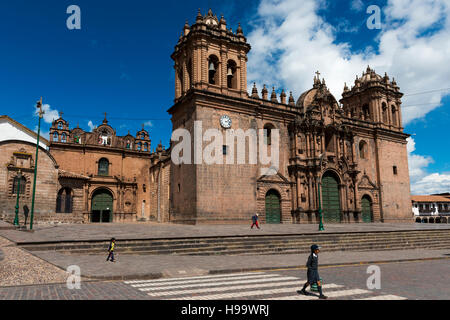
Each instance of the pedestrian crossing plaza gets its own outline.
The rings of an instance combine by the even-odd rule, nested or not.
[[[225,274],[151,280],[146,280],[124,281],[125,284],[147,294],[151,299],[172,300],[219,300],[223,299],[228,300],[248,299],[255,300],[318,300],[318,293],[307,289],[308,295],[303,295],[298,292],[302,287],[306,280],[293,276],[289,276],[271,272],[249,272],[243,273]],[[338,283],[324,283],[322,288],[324,293],[329,299],[374,300],[405,300],[405,297],[389,294],[385,294],[377,290],[370,290],[366,288],[350,288]]]

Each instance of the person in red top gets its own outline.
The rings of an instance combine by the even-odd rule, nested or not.
[[[253,222],[251,226],[251,230],[255,224],[257,228],[260,229],[258,222],[258,216],[259,216],[257,212],[253,217],[252,215],[252,222]]]

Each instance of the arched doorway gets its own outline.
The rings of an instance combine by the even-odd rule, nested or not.
[[[339,191],[338,182],[338,178],[332,171],[328,171],[323,174],[322,179],[322,187],[321,185],[322,193],[323,220],[326,222],[341,222],[340,203]]]
[[[58,193],[56,207],[56,212],[59,213],[72,213],[73,205],[73,192],[71,188],[65,188],[61,189]]]
[[[372,202],[370,197],[366,195],[364,195],[361,200],[361,206],[362,210],[361,217],[363,222],[368,223],[372,222],[373,215],[372,208]]]
[[[104,189],[100,189],[95,191],[92,197],[91,216],[91,222],[112,222],[113,210],[113,197],[110,191]]]
[[[280,201],[281,197],[277,191],[272,189],[267,192],[265,199],[265,207],[266,219],[266,223],[279,224],[281,221],[281,208]]]

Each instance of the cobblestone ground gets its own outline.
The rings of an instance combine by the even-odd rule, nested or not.
[[[121,282],[82,282],[80,285],[80,289],[68,289],[66,284],[39,285],[27,286],[20,286],[4,288],[0,288],[0,300],[143,300],[148,299],[148,296]]]
[[[402,296],[410,299],[419,300],[450,300],[450,260],[438,260],[434,261],[407,262],[379,264],[381,279],[381,289],[371,290],[375,292]],[[367,289],[367,280],[371,274],[367,273],[368,265],[361,266],[333,267],[319,268],[320,275],[323,279],[324,283],[337,283],[352,287]],[[304,278],[306,270],[289,271],[279,272],[284,275],[296,275]]]
[[[66,272],[55,266],[45,261],[34,256],[20,248],[16,247],[12,242],[0,236],[0,249],[3,253],[3,260],[0,261],[0,286],[11,286],[46,283],[65,283],[67,278]]]
[[[70,290],[65,284],[22,286],[0,288],[0,299],[13,300],[146,300],[160,299],[165,300],[174,299],[178,300],[187,299],[218,299],[261,300],[267,299],[298,300],[317,300],[317,296],[304,296],[297,293],[305,278],[305,270],[277,270],[268,272],[250,273],[173,278],[152,280],[95,282],[82,282],[79,290],[74,289]],[[372,290],[367,287],[367,280],[370,275],[367,271],[367,266],[352,266],[319,268],[321,276],[324,282],[324,293],[328,295],[330,300],[380,299],[384,300],[409,299],[424,300],[433,299],[450,300],[450,290],[449,265],[448,260],[413,262],[380,264],[381,276],[381,289]]]

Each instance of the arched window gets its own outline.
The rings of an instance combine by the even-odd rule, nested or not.
[[[176,75],[178,79],[179,85],[180,83],[179,92],[176,94],[181,94],[183,91],[184,90],[183,85],[183,73],[181,68],[177,68]]]
[[[63,126],[62,122],[58,122],[58,129],[62,129],[63,127]]]
[[[64,144],[66,141],[66,134],[64,133],[63,132],[61,136],[61,140]]]
[[[142,147],[142,143],[140,142],[138,143],[137,144],[137,150],[140,151],[141,151]]]
[[[359,150],[360,158],[363,159],[367,159],[368,154],[368,147],[366,142],[365,141],[361,141],[359,144]]]
[[[392,125],[397,126],[397,115],[396,108],[393,104],[391,107],[392,117]]]
[[[107,176],[109,175],[109,163],[108,159],[104,158],[103,158],[99,160],[98,165],[98,175]]]
[[[268,145],[271,145],[272,130],[275,128],[272,124],[266,124],[264,127],[264,143]]]
[[[141,139],[145,140],[143,139],[145,139],[145,134],[143,132],[141,135]]]
[[[237,69],[236,63],[232,60],[229,60],[227,64],[227,87],[230,88],[236,89],[237,87],[236,71]]]
[[[209,84],[218,85],[219,85],[219,74],[218,70],[219,66],[219,62],[218,58],[214,55],[211,55],[208,60],[208,78]]]
[[[189,89],[193,87],[193,82],[192,71],[193,73],[192,66],[192,62],[190,58],[187,65],[188,78],[189,82],[187,90],[188,89]]]
[[[362,110],[364,117],[365,120],[370,120],[371,118],[370,112],[369,105],[365,104],[367,105],[363,105]]]
[[[131,148],[131,144],[129,140],[127,140],[126,147],[126,149],[130,149]]]
[[[58,133],[56,132],[54,132],[53,136],[53,140],[56,141],[58,141]]]
[[[14,194],[17,194],[18,189],[20,188],[19,194],[25,194],[26,186],[26,178],[22,176],[21,178],[17,177],[14,178],[13,183],[13,189],[12,193]],[[19,180],[20,182],[20,186],[19,185]]]
[[[149,144],[145,143],[144,142],[143,151],[147,152],[148,150],[148,145]]]
[[[382,105],[382,113],[383,123],[387,124],[388,120],[387,115],[387,108],[386,103],[383,102]]]
[[[72,189],[68,188],[62,188],[58,193],[56,207],[56,212],[59,213],[72,213],[73,205],[73,194]]]

